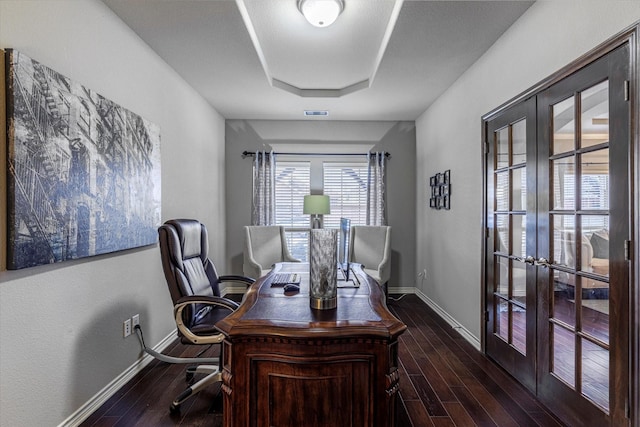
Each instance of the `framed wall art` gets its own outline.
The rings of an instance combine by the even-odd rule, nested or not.
[[[443,173],[438,173],[435,175],[430,177],[429,181],[430,185],[430,193],[429,204],[430,208],[450,210],[451,183],[450,182],[450,170],[447,170]]]
[[[152,123],[16,50],[9,49],[5,53],[6,72],[7,218],[7,269],[17,269],[114,252],[156,243],[161,216],[160,129]]]

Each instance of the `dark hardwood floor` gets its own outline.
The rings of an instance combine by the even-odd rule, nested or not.
[[[453,426],[562,426],[560,422],[551,414],[527,391],[500,368],[476,350],[457,332],[414,295],[407,295],[397,301],[389,301],[389,309],[409,327],[400,339],[400,398],[398,402],[398,427]],[[185,387],[184,366],[166,364],[154,360],[89,417],[81,426],[221,426],[223,407],[218,385],[213,386],[183,404],[180,414],[172,415],[168,409],[171,402]],[[174,355],[191,356],[201,350],[175,342],[165,352]],[[210,356],[217,350],[209,350],[205,355]]]

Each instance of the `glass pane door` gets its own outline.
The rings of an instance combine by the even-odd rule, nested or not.
[[[568,425],[630,425],[627,413],[632,380],[630,366],[630,257],[626,249],[630,243],[630,202],[631,139],[630,106],[625,90],[629,78],[629,44],[624,44],[525,101],[502,109],[485,119],[484,135],[487,143],[485,220],[487,227],[485,254],[485,353],[527,387]]]
[[[552,172],[552,207],[550,214],[553,254],[553,262],[550,267],[554,282],[549,315],[552,359],[551,371],[556,377],[603,409],[609,412],[609,194],[610,190],[609,163],[609,81],[604,81],[552,106],[553,131],[550,161]]]
[[[541,294],[538,345],[538,394],[552,409],[560,411],[577,424],[616,425],[625,418],[624,409],[628,382],[620,381],[619,373],[625,372],[628,379],[628,296],[629,277],[624,254],[624,241],[629,238],[628,183],[628,153],[629,145],[628,106],[623,93],[627,49],[620,48],[553,86],[538,97],[539,144],[538,151],[539,188],[546,190],[539,192],[537,236],[538,244],[538,287]]]
[[[517,351],[526,356],[527,351],[526,340],[526,267],[523,261],[526,257],[526,172],[524,135],[527,124],[524,118],[493,133],[498,151],[498,160],[497,165],[501,168],[494,170],[494,180],[496,191],[494,217],[496,222],[494,256],[497,269],[496,274],[499,279],[494,293],[495,325],[496,333]],[[509,162],[501,162],[501,156]]]
[[[535,182],[535,99],[530,99],[508,110],[488,123],[487,136],[489,150],[487,162],[487,181],[491,190],[487,192],[488,240],[486,269],[489,282],[486,297],[488,310],[487,341],[487,353],[524,384],[535,390],[535,270],[532,262],[526,262],[528,254],[534,253],[535,249],[526,237],[530,234],[535,235],[535,220],[535,192],[529,192],[530,184]],[[530,170],[530,164],[533,160],[533,166]]]

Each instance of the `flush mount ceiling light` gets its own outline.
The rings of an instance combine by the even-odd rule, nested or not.
[[[298,8],[303,15],[304,15],[308,22],[317,27],[326,27],[332,24],[337,18],[344,8],[344,2],[341,0],[298,0]]]

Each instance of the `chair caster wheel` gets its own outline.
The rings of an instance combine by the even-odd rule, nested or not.
[[[175,403],[171,403],[169,410],[171,414],[176,414],[180,412],[180,405]]]
[[[187,372],[186,375],[186,382],[191,385],[194,381],[194,376],[196,375],[192,372]]]

